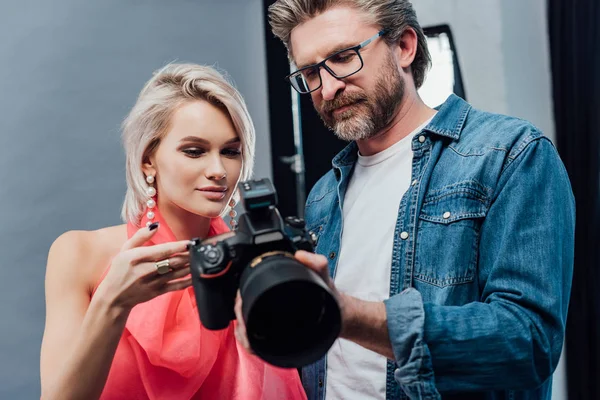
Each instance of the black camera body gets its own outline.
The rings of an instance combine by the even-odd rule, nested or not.
[[[311,363],[321,358],[331,346],[339,334],[341,323],[339,306],[330,289],[318,275],[295,259],[293,254],[298,250],[313,251],[315,236],[305,229],[303,219],[288,216],[284,221],[276,208],[277,194],[268,178],[239,183],[240,196],[246,212],[240,215],[237,230],[203,240],[195,240],[190,249],[190,262],[194,289],[201,322],[208,329],[217,330],[226,328],[235,317],[234,308],[236,293],[239,288],[242,299],[242,311],[250,344],[255,353],[269,363],[283,367],[300,367]]]

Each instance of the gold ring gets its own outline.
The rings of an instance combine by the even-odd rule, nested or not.
[[[160,261],[159,261],[155,263],[156,268],[159,275],[162,275],[167,273],[171,271],[171,269],[170,264],[168,259]]]

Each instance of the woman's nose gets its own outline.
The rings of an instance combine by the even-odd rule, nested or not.
[[[223,179],[228,175],[221,160],[219,156],[214,156],[210,158],[210,163],[206,169],[206,177],[211,180],[221,180]]]

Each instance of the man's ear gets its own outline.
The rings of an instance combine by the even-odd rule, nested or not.
[[[408,26],[397,41],[397,45],[394,49],[399,66],[404,69],[408,69],[413,62],[416,56],[418,45],[418,37],[414,29]]]

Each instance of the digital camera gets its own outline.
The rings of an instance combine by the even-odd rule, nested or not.
[[[341,326],[341,318],[339,305],[332,292],[320,276],[294,258],[295,251],[300,250],[312,251],[315,244],[315,234],[306,231],[303,219],[288,216],[284,221],[276,207],[278,197],[269,179],[241,182],[238,186],[245,212],[240,215],[237,230],[203,240],[194,239],[190,249],[190,263],[194,289],[201,322],[207,329],[218,330],[226,328],[235,317],[234,308],[236,293],[239,287],[242,300],[242,313],[245,323],[250,347],[263,360],[280,367],[301,367],[319,360],[329,349],[339,334]]]

